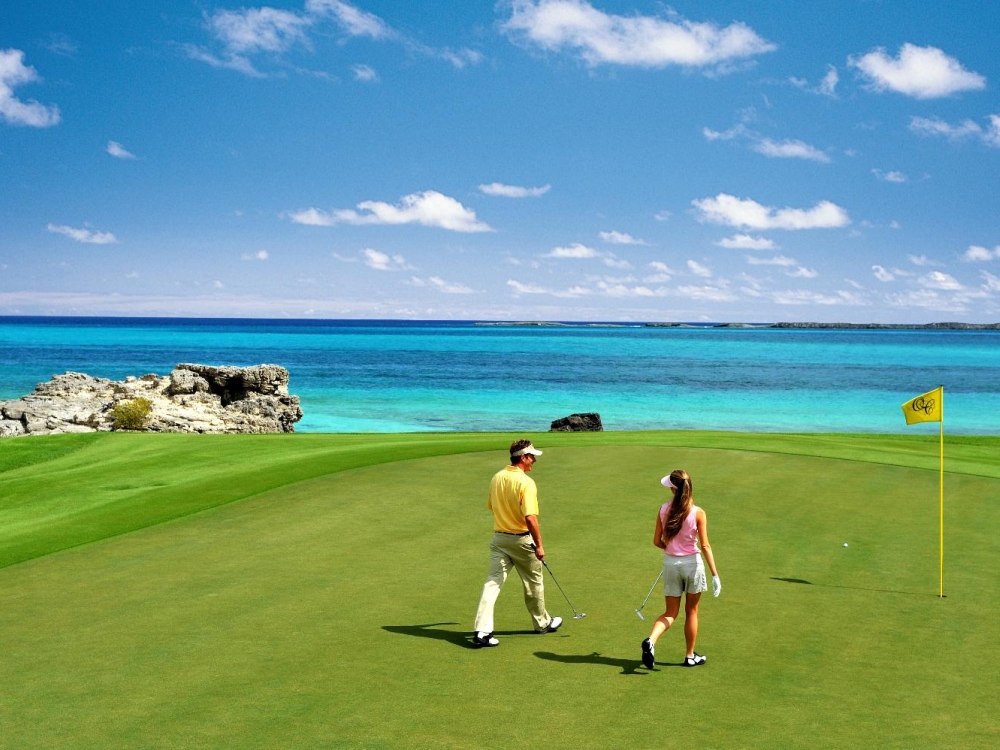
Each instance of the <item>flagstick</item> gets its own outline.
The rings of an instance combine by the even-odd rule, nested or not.
[[[939,523],[940,573],[939,596],[944,599],[943,577],[944,575],[944,445],[943,441],[944,411],[944,388],[942,384],[941,389],[941,415],[939,435]]]

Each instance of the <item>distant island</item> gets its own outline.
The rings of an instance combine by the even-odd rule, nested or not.
[[[547,321],[484,321],[474,323],[480,326],[568,327],[641,327],[664,328],[689,328],[694,329],[707,328],[764,329],[846,329],[869,330],[926,330],[971,331],[1000,330],[1000,323],[981,323],[941,322],[922,324],[848,323],[790,322],[764,323],[708,323],[704,324],[680,322],[614,323],[582,323]]]

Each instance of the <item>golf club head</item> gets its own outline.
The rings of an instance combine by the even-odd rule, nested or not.
[[[640,610],[639,611],[638,609],[634,611],[641,621],[645,621],[645,619],[643,615]]]
[[[578,620],[583,618],[586,617],[586,613],[581,612],[581,613],[576,614],[574,615],[574,619],[578,619]]]

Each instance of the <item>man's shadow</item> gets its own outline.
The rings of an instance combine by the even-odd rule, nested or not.
[[[620,675],[632,675],[643,676],[649,673],[641,663],[640,659],[627,659],[608,657],[596,652],[586,655],[571,655],[557,654],[550,652],[535,652],[535,656],[542,659],[567,664],[594,664],[598,665],[616,667],[621,669]],[[662,664],[659,666],[680,666],[672,664]]]
[[[434,639],[448,642],[460,647],[469,649],[478,648],[472,644],[471,633],[445,629],[436,626],[459,625],[455,622],[440,622],[421,625],[407,625],[383,626],[383,630],[393,633]],[[519,630],[517,631],[493,631],[497,637],[516,635],[535,635],[535,630]]]

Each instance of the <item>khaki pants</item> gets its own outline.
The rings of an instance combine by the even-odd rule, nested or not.
[[[515,569],[521,579],[525,604],[534,622],[534,630],[543,631],[552,620],[545,608],[542,564],[535,555],[531,535],[518,536],[495,532],[490,545],[490,568],[478,608],[474,628],[476,632],[493,633],[494,623],[493,611],[496,600],[511,568]]]

